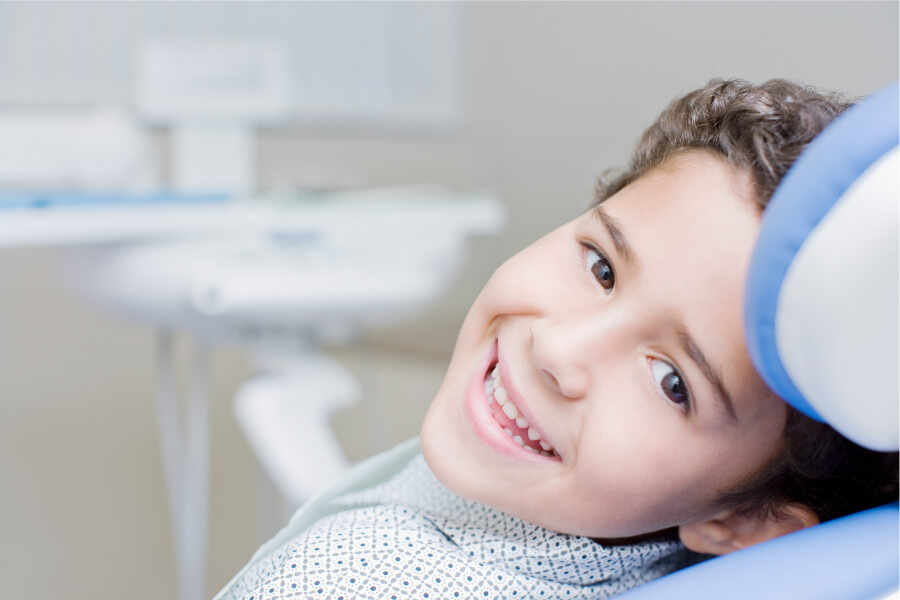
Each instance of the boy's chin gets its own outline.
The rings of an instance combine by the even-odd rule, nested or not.
[[[437,399],[431,403],[420,430],[420,443],[423,456],[429,469],[441,484],[455,494],[470,499],[479,500],[471,497],[469,486],[472,478],[473,456],[465,451],[449,432],[448,428],[442,425],[446,420],[441,413],[441,405]]]
[[[431,472],[442,485],[457,495],[462,495],[459,483],[454,475],[452,460],[442,449],[443,445],[438,435],[432,433],[427,415],[420,433],[420,443],[423,456]]]

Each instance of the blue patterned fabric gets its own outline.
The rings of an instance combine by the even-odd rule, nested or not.
[[[607,598],[686,565],[690,554],[676,541],[662,539],[627,545],[604,546],[588,538],[560,534],[526,522],[482,504],[461,498],[443,487],[431,473],[420,453],[404,469],[386,483],[340,496],[331,502],[341,511],[319,520],[271,553],[257,561],[219,597],[246,600],[269,600],[295,598],[364,599],[453,598],[503,598],[590,599]]]

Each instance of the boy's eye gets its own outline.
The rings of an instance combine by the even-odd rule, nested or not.
[[[661,360],[655,359],[651,359],[651,370],[656,381],[665,396],[674,403],[687,407],[689,404],[690,396],[685,381],[679,372],[671,365]]]
[[[599,250],[590,244],[582,243],[586,251],[586,265],[600,285],[608,292],[613,290],[615,283],[615,274],[612,265],[606,256]]]

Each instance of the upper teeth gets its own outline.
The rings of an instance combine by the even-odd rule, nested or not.
[[[555,451],[551,446],[541,439],[540,433],[530,425],[526,418],[520,414],[519,409],[509,397],[507,391],[503,388],[499,368],[496,364],[494,368],[485,380],[484,387],[488,403],[496,401],[506,416],[515,421],[516,425],[527,432],[528,440],[539,442],[542,449],[541,454],[547,456],[557,455]],[[526,445],[523,438],[506,426],[503,431],[518,444],[530,450],[535,450]]]

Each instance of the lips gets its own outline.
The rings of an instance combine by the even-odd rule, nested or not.
[[[537,426],[529,409],[510,378],[507,365],[499,354],[499,343],[496,339],[490,350],[476,369],[468,386],[466,396],[466,411],[479,438],[497,452],[516,459],[532,462],[561,461],[560,457],[543,435],[541,429]]]

